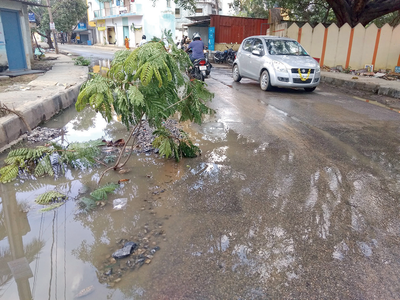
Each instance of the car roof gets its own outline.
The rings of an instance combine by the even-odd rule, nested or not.
[[[263,38],[274,39],[278,39],[287,40],[296,41],[296,40],[286,37],[273,36],[269,35],[258,35],[254,36],[250,36],[244,39],[253,38]]]

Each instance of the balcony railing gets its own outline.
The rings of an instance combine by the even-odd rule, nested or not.
[[[106,8],[99,10],[94,10],[93,13],[95,19],[100,18],[108,17],[109,16],[120,15],[128,13],[136,13],[136,6],[134,3],[126,7],[122,6],[118,6],[114,7]]]

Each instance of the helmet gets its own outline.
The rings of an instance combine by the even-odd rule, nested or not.
[[[146,35],[144,35],[143,34],[142,39],[146,39]]]
[[[195,32],[192,37],[192,41],[193,40],[199,39],[200,41],[201,37],[200,34],[197,32]]]

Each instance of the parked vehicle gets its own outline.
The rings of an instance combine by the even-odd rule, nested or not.
[[[232,65],[236,57],[236,53],[233,49],[233,46],[232,43],[230,49],[227,45],[228,49],[225,51],[227,51],[226,56],[226,62],[231,65]]]
[[[214,62],[220,64],[224,63],[226,62],[227,54],[228,51],[226,50],[224,51],[216,51],[216,53],[214,55]]]
[[[262,90],[270,90],[274,87],[303,88],[308,92],[313,92],[320,82],[320,67],[317,61],[311,57],[297,41],[289,38],[276,37],[272,36],[253,36],[244,39],[236,55],[236,58],[233,64],[233,80],[238,82],[244,77],[260,81],[259,82]]]

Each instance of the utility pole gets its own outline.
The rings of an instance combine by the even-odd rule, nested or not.
[[[56,38],[55,25],[53,21],[53,19],[50,4],[50,0],[47,0],[48,11],[49,15],[50,23],[50,28],[52,32],[54,38],[54,42],[55,50],[56,54],[59,54],[57,40]]]

